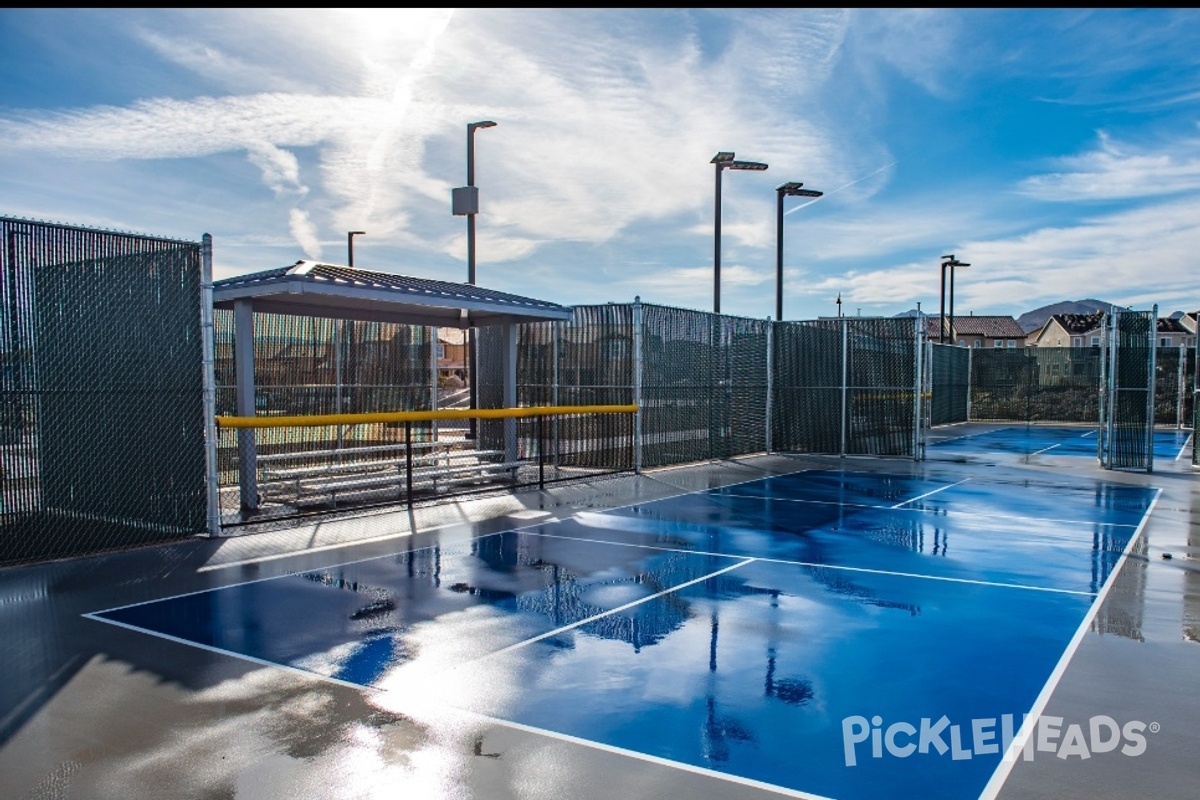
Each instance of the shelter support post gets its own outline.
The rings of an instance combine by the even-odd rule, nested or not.
[[[510,322],[501,325],[503,342],[501,365],[503,378],[502,385],[502,408],[513,408],[517,406],[517,326]],[[503,436],[505,460],[509,462],[516,461],[519,457],[517,442],[517,419],[510,417],[503,420]]]
[[[236,411],[239,416],[255,416],[254,343],[253,303],[248,299],[237,299],[234,304],[234,321],[236,400]],[[255,434],[254,428],[239,428],[238,433],[238,452],[240,503],[242,511],[254,511],[258,509],[257,464]]]

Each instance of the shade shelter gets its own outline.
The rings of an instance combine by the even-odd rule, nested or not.
[[[553,303],[465,284],[427,279],[303,260],[288,266],[213,282],[213,307],[234,311],[234,350],[237,416],[255,416],[254,314],[258,312],[348,320],[467,329],[500,325],[503,335],[502,365],[503,385],[502,406],[516,406],[516,374],[517,324],[571,319],[573,309]],[[239,434],[240,487],[243,508],[250,511],[257,507],[255,442],[253,429],[240,429]],[[515,425],[505,429],[506,447],[515,451]]]

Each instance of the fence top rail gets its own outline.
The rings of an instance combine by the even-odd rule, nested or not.
[[[217,427],[228,428],[316,427],[320,426],[399,422],[417,422],[471,418],[486,419],[521,418],[527,417],[617,413],[636,413],[639,408],[636,404],[616,405],[536,406],[492,409],[457,409],[336,414],[284,416],[254,416],[250,417],[230,416],[216,416]]]

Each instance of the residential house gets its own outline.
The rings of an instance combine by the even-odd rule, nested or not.
[[[964,317],[955,316],[953,320],[953,333],[958,346],[974,348],[1015,348],[1025,346],[1026,333],[1012,316],[976,316],[972,314]]]
[[[439,383],[443,383],[453,375],[465,380],[467,365],[467,332],[461,329],[444,327],[437,327],[436,359]]]
[[[1156,337],[1158,347],[1163,348],[1172,347],[1176,348],[1181,346],[1194,347],[1196,341],[1195,326],[1195,318],[1191,320],[1193,327],[1189,328],[1183,318],[1160,317],[1157,321]]]
[[[1027,345],[1041,347],[1099,347],[1101,343],[1102,326],[1105,312],[1095,312],[1088,314],[1053,314],[1040,329],[1030,333],[1026,339]]]

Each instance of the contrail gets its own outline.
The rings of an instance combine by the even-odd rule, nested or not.
[[[897,164],[899,160],[895,160],[857,179],[851,181],[838,188],[825,193],[822,197],[813,198],[806,202],[796,206],[785,212],[784,217],[806,207],[827,197],[853,185]]]

